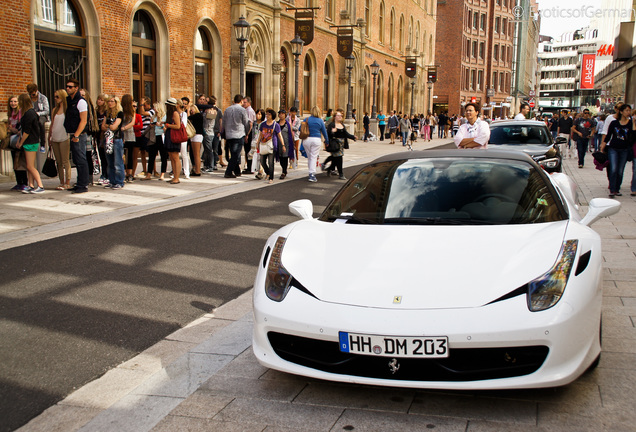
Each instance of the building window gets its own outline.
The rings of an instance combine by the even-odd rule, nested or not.
[[[499,91],[502,91],[502,89],[505,89],[504,84],[505,84],[504,79],[504,73],[502,72],[500,72],[499,77]]]
[[[493,72],[492,81],[492,87],[490,88],[497,89],[497,72]]]
[[[383,44],[384,42],[384,23],[385,9],[385,5],[383,1],[380,3],[379,20],[379,42]]]
[[[485,27],[486,16],[485,14],[481,14],[480,23],[480,29],[481,31],[485,31]]]
[[[469,90],[470,86],[469,80],[470,78],[470,71],[467,67],[465,70],[465,79],[464,86],[465,90]]]
[[[325,60],[323,79],[323,109],[326,113],[326,111],[330,106],[329,96],[330,82],[330,69],[328,60]]]
[[[369,37],[370,33],[371,21],[371,0],[365,0],[365,9],[364,13],[365,21],[365,37]]]
[[[312,102],[311,83],[311,61],[309,55],[305,55],[303,66],[303,93],[302,112],[310,112],[312,107],[311,100]]]
[[[333,11],[335,0],[325,0],[325,19],[329,21],[333,21]]]
[[[395,47],[395,13],[393,8],[391,9],[390,20],[390,36],[389,34],[390,40],[390,46],[393,50]]]
[[[505,37],[506,34],[507,28],[507,19],[505,18],[503,18],[502,27],[501,26],[502,33]]]
[[[472,21],[472,11],[469,10],[467,15],[467,19],[465,23],[465,27],[469,29]]]
[[[42,0],[42,14],[41,19],[45,22],[49,23],[53,23],[54,21],[54,14],[52,0]]]
[[[472,44],[472,57],[475,58],[477,57],[477,48],[478,46],[477,41],[473,41]]]
[[[500,31],[500,17],[498,17],[495,19],[494,30],[495,33],[499,33]]]
[[[498,60],[499,58],[499,45],[494,45],[493,54],[493,58],[494,60]]]
[[[471,43],[470,39],[468,39],[466,40],[465,51],[465,57],[469,58],[470,56],[470,51]]]
[[[483,80],[483,70],[479,70],[478,72],[477,79],[477,90],[482,90]]]
[[[404,49],[404,18],[402,15],[400,18],[398,40],[398,51],[403,53]]]
[[[479,46],[479,59],[484,59],[485,43],[486,42],[481,42]]]
[[[473,29],[477,29],[478,27],[479,14],[476,12],[474,12],[473,15],[473,26],[472,24]]]

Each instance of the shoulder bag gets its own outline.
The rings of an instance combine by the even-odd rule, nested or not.
[[[300,139],[303,140],[307,139],[309,136],[309,126],[307,122],[308,121],[303,121],[301,124],[299,136]]]
[[[188,138],[193,138],[196,134],[196,130],[192,123],[188,120],[187,123],[186,129]]]
[[[147,128],[143,133],[143,135],[147,140],[147,145],[154,145],[156,141],[155,126],[154,124],[150,124]]]
[[[170,138],[172,143],[175,144],[179,144],[187,141],[188,139],[187,131],[183,122],[181,122],[181,125],[179,129],[170,129]]]
[[[58,173],[57,171],[56,164],[53,153],[53,149],[50,145],[47,153],[47,157],[43,165],[42,169],[42,173],[51,178],[57,177]]]

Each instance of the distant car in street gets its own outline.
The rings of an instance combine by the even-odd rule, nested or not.
[[[528,154],[548,172],[562,172],[562,156],[558,145],[567,141],[565,138],[559,137],[554,140],[548,128],[544,122],[532,120],[503,120],[491,122],[490,127],[491,134],[488,147],[492,149],[511,150],[515,150],[522,151]]]
[[[600,218],[617,213],[621,203],[601,197],[590,201],[588,214],[581,218],[576,201],[576,185],[563,173],[548,174],[523,152],[489,150],[459,151],[454,149],[403,153],[385,156],[364,166],[345,184],[318,218],[314,220],[312,202],[306,199],[289,204],[290,211],[302,219],[277,230],[266,242],[258,267],[253,296],[254,314],[253,350],[258,361],[265,366],[290,373],[334,381],[390,386],[450,389],[499,389],[553,387],[570,383],[599,361],[601,349],[602,252],[600,236],[588,226]]]

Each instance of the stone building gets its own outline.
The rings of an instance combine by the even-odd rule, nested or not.
[[[437,40],[436,49],[436,59],[439,64],[438,81],[435,86],[433,107],[436,112],[448,111],[450,115],[463,113],[463,105],[474,100],[481,105],[488,116],[510,115],[512,65],[513,61],[514,11],[515,0],[464,0],[439,3],[437,15],[438,21],[436,31]]]
[[[425,77],[425,66],[434,63],[436,1],[430,0],[289,0],[233,0],[192,2],[187,0],[31,0],[6,4],[1,13],[3,25],[0,30],[3,63],[13,65],[0,73],[0,98],[5,101],[10,95],[23,92],[27,83],[37,82],[48,97],[70,76],[77,76],[90,93],[147,95],[156,100],[206,93],[216,95],[225,107],[239,88],[239,46],[234,37],[232,25],[243,15],[252,27],[246,47],[246,93],[254,99],[258,107],[289,107],[294,98],[294,60],[289,42],[294,36],[294,7],[315,6],[315,38],[300,55],[300,106],[305,113],[314,105],[324,108],[345,107],[347,94],[345,61],[336,53],[336,25],[354,24],[353,106],[360,112],[371,111],[372,77],[369,66],[374,60],[381,65],[377,81],[377,105],[384,109],[409,110],[411,86],[404,73],[404,55],[417,56],[419,77]],[[426,91],[425,78],[419,78],[415,85],[416,112],[425,111]],[[4,102],[0,112],[6,110]]]
[[[426,85],[426,66],[435,63],[434,55],[437,3],[433,0],[209,0],[195,2],[187,0],[24,0],[19,2],[4,2],[0,15],[3,24],[0,28],[1,53],[5,67],[0,74],[0,99],[6,101],[11,95],[24,92],[27,83],[36,82],[51,102],[55,89],[63,88],[67,77],[77,77],[94,98],[101,93],[120,95],[130,93],[136,97],[147,95],[154,101],[203,93],[216,95],[222,108],[228,107],[234,94],[239,93],[239,45],[234,36],[233,25],[242,15],[249,22],[251,30],[245,53],[246,94],[252,97],[255,107],[289,108],[294,100],[294,62],[290,42],[294,37],[294,7],[314,7],[315,39],[304,48],[299,59],[299,92],[300,110],[306,115],[314,104],[323,109],[347,106],[347,69],[336,48],[336,25],[354,25],[352,85],[352,104],[360,117],[372,108],[373,82],[370,66],[375,60],[380,66],[376,87],[378,109],[409,112],[411,108],[411,90],[414,89],[414,112],[425,112],[431,98]],[[417,76],[413,86],[405,76],[405,55],[417,58]],[[6,117],[6,103],[1,103],[0,118]]]

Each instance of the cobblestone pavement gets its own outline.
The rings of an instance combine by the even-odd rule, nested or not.
[[[251,293],[247,293],[167,337],[156,345],[80,389],[20,429],[24,431],[208,431],[422,431],[634,431],[636,422],[636,268],[636,198],[628,196],[631,165],[627,165],[624,196],[617,198],[624,206],[617,215],[597,222],[593,227],[603,238],[604,272],[603,355],[598,368],[565,387],[539,390],[474,392],[462,391],[426,391],[339,384],[280,373],[260,366],[251,352]],[[592,197],[607,197],[606,173],[595,170],[588,154],[588,166],[579,170],[573,158],[566,161],[565,170],[579,185],[583,207]],[[148,204],[161,201],[166,205],[183,205],[198,199],[212,199],[220,193],[234,193],[248,181],[234,180],[234,192],[220,190],[229,186],[225,182],[214,191],[184,183],[180,191],[169,188],[170,198],[158,198]],[[370,143],[364,147],[357,143],[346,157],[346,165],[363,162],[387,151],[388,144]],[[19,228],[7,227],[0,241],[17,242]],[[113,218],[134,217],[133,204],[127,202],[125,215],[110,209]],[[92,218],[100,212],[78,217],[81,226],[93,223],[110,223]],[[62,224],[43,235],[60,235],[71,228]],[[131,194],[146,198],[148,186],[164,190],[163,185],[147,186]],[[65,199],[66,205],[82,207],[75,197]],[[44,234],[26,230],[27,238],[35,239]],[[188,199],[183,199],[183,190],[189,191]],[[6,193],[2,192],[0,196],[7,203]],[[300,170],[293,175],[305,175]]]

